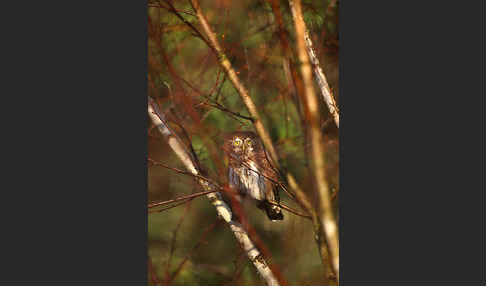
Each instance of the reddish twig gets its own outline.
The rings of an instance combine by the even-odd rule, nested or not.
[[[217,183],[212,180],[208,178],[198,174],[194,174],[190,172],[185,171],[172,167],[168,166],[161,162],[156,161],[152,160],[154,159],[148,158],[148,161],[152,163],[154,165],[161,166],[168,169],[172,170],[178,173],[190,176],[207,181],[207,182],[212,184],[216,186],[217,188],[221,189]]]
[[[181,271],[188,260],[203,243],[206,236],[218,223],[220,221],[216,221],[216,222],[212,224],[204,230],[204,231],[199,240],[193,248],[189,253],[182,261],[178,266],[171,276],[169,282],[168,280],[168,284],[176,278],[176,277]]]
[[[161,285],[160,281],[159,281],[154,269],[153,264],[151,260],[150,255],[148,257],[148,267],[151,277],[152,281],[155,286],[157,286]]]
[[[183,221],[187,216],[188,211],[191,205],[192,204],[187,204],[184,212],[180,217],[175,229],[174,229],[171,241],[171,244],[169,256],[166,266],[166,278],[165,280],[167,285],[171,279],[170,271],[170,267],[174,251],[175,251],[176,247],[177,234],[181,226]]]
[[[173,205],[160,209],[152,211],[148,211],[149,214],[155,213],[159,213],[165,211],[169,209],[171,209],[184,204],[190,201],[190,199],[183,201]]]

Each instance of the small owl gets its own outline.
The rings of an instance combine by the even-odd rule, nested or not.
[[[243,196],[247,195],[258,202],[258,208],[266,211],[267,215],[272,221],[283,220],[283,216],[281,208],[268,202],[279,203],[278,189],[277,185],[273,182],[278,180],[277,174],[271,166],[263,145],[255,133],[247,131],[240,131],[229,134],[225,140],[223,149],[224,149],[229,159],[228,170],[228,179],[230,186],[236,190]]]

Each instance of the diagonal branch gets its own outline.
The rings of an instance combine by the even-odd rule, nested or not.
[[[253,123],[265,146],[269,152],[272,159],[276,162],[278,162],[278,156],[269,136],[264,127],[261,118],[253,101],[249,95],[248,91],[240,80],[230,62],[228,58],[225,54],[209,24],[204,16],[197,0],[190,0],[191,3],[195,11],[199,21],[202,26],[205,33],[209,40],[210,44],[209,46],[214,50],[219,60],[220,65],[222,66],[228,77],[239,94],[247,108],[254,121]]]
[[[264,259],[262,255],[250,238],[248,234],[241,224],[233,220],[233,216],[230,207],[222,199],[220,192],[213,192],[206,195],[215,208],[219,216],[227,222],[231,230],[240,244],[247,254],[250,260],[266,283],[271,286],[276,286],[280,285],[276,277]],[[148,114],[153,122],[157,127],[169,145],[189,171],[195,175],[200,175],[200,173],[189,155],[167,126],[164,114],[160,112],[154,100],[148,96]],[[217,189],[214,185],[209,183],[205,180],[198,178],[198,182],[205,191],[211,191]]]
[[[195,193],[188,195],[179,197],[175,199],[168,200],[160,202],[152,203],[148,204],[147,208],[151,208],[163,205],[170,204],[176,202],[187,200],[189,200],[200,196],[209,194],[210,193],[217,192],[217,190],[209,190],[211,191],[207,191]]]
[[[217,183],[206,177],[198,174],[194,174],[190,172],[185,171],[172,167],[166,165],[161,162],[154,161],[153,159],[149,158],[148,157],[148,161],[152,163],[154,165],[162,166],[163,167],[174,171],[178,173],[192,176],[206,181],[209,183],[213,184],[218,189],[222,189]]]
[[[256,107],[247,90],[242,83],[237,75],[228,58],[224,52],[202,11],[198,1],[196,0],[189,0],[205,33],[207,38],[206,42],[210,48],[216,55],[222,68],[242,99],[250,115],[254,120],[253,124],[263,143],[270,156],[272,164],[280,170],[278,156],[276,150],[273,145],[268,132],[263,125],[261,118]],[[332,215],[323,218],[323,214],[319,216],[306,193],[302,190],[297,182],[291,173],[287,172],[285,176],[292,190],[294,190],[298,203],[302,205],[311,215],[318,244],[321,250],[325,246],[324,239],[322,239],[320,234],[323,227],[328,229],[325,233],[327,238],[332,237],[337,238],[337,228]],[[331,258],[333,259],[333,267],[338,271],[338,254],[334,247],[338,247],[336,239],[332,244]],[[324,189],[320,184],[318,189],[323,191],[329,193],[329,189]],[[332,212],[331,208],[323,208],[328,212]],[[314,108],[318,105],[314,103]],[[328,187],[324,183],[323,186]],[[326,197],[322,195],[320,197]]]
[[[224,52],[202,11],[198,1],[196,0],[189,0],[205,33],[210,44],[209,47],[215,52],[221,66],[242,99],[250,115],[254,119],[253,124],[263,143],[270,156],[270,161],[279,171],[279,161],[277,153],[272,142],[269,134],[262,123],[261,118],[255,105],[247,90],[237,75],[228,58]],[[311,215],[315,233],[317,238],[317,244],[324,262],[328,259],[321,254],[325,252],[325,242],[321,235],[322,223],[307,194],[301,188],[294,177],[290,172],[286,172],[285,175],[290,187],[294,192],[298,203]]]
[[[320,66],[320,64],[315,52],[308,30],[306,28],[304,23],[305,33],[304,31],[305,42],[308,54],[313,67],[315,77],[319,87],[320,87],[321,93],[324,101],[328,107],[329,111],[333,118],[337,127],[339,128],[339,110],[337,106],[336,102],[327,82],[326,78]],[[294,9],[291,10],[294,11]]]
[[[205,195],[214,192],[223,191],[227,191],[216,183],[209,179],[203,176],[192,174],[192,173],[168,166],[160,162],[155,161],[149,158],[149,162],[150,162],[154,165],[158,165],[163,167],[174,171],[181,174],[192,176],[199,179],[207,181],[215,186],[215,190],[194,193],[173,199],[160,202],[152,203],[148,204],[148,208],[151,208],[164,205],[171,204],[176,202],[183,201],[188,202],[197,197]],[[280,207],[298,216],[305,217],[303,218],[311,219],[311,216],[299,212],[282,203],[278,203],[269,202],[269,203]],[[240,162],[254,172],[259,174],[270,180],[285,189],[285,187],[279,182],[275,181],[254,169],[249,165],[245,162]],[[290,195],[294,195],[290,193]]]
[[[261,118],[255,105],[247,90],[237,75],[228,58],[224,52],[201,9],[198,0],[189,0],[205,33],[210,43],[208,46],[215,52],[220,64],[233,85],[242,99],[250,115],[253,119],[253,124],[264,145],[270,156],[272,164],[280,170],[279,165],[279,159],[275,148],[268,133],[263,124]],[[313,214],[314,212],[312,205],[309,198],[297,183],[293,175],[288,172],[285,174],[291,188],[295,192],[298,203],[304,207],[309,213]],[[315,213],[312,217],[316,218]]]
[[[174,208],[187,203],[191,201],[191,199],[187,199],[187,200],[179,202],[169,206],[159,209],[152,211],[148,211],[149,214],[156,213],[160,213],[167,210]]]

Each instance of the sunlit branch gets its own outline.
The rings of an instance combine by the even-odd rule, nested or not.
[[[239,222],[233,220],[233,216],[230,207],[223,201],[220,192],[211,192],[206,195],[215,208],[220,217],[227,222],[236,238],[263,279],[266,281],[267,285],[275,286],[280,285],[274,274],[268,265],[260,252],[252,241],[243,227]],[[169,145],[188,170],[195,175],[200,175],[199,171],[182,145],[174,136],[167,126],[166,120],[164,114],[160,112],[157,105],[151,97],[148,97],[148,113],[152,121],[157,127]],[[202,179],[198,179],[198,182],[205,191],[213,191],[218,189],[215,186]]]
[[[277,153],[268,131],[265,129],[258,111],[254,103],[247,90],[239,78],[232,65],[217,39],[201,9],[198,0],[189,0],[205,33],[210,43],[208,46],[214,51],[219,61],[219,63],[242,99],[249,113],[253,119],[253,124],[264,145],[270,156],[270,162],[279,170],[279,161]],[[308,197],[299,186],[291,173],[287,172],[285,175],[287,180],[295,182],[289,186],[294,190],[299,203],[311,213],[314,211]]]
[[[304,26],[305,30],[305,41],[308,54],[313,67],[315,77],[318,84],[320,88],[323,99],[327,106],[331,115],[333,117],[337,127],[339,128],[339,111],[336,102],[327,82],[326,78],[320,66],[319,60],[316,55],[308,30]]]
[[[289,0],[289,5],[291,9],[295,27],[297,43],[297,50],[300,63],[301,72],[304,84],[306,110],[308,119],[310,126],[309,130],[310,132],[311,144],[313,177],[319,196],[320,213],[319,217],[326,239],[329,251],[332,266],[336,275],[337,281],[339,284],[339,241],[337,225],[334,216],[331,201],[331,195],[325,175],[324,150],[322,134],[319,124],[319,103],[315,94],[312,79],[312,72],[308,54],[306,51],[305,36],[305,24],[302,15],[301,0]]]

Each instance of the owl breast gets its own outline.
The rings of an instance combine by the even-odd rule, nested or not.
[[[245,166],[234,168],[229,168],[229,180],[230,186],[234,188],[239,191],[243,195],[248,195],[254,199],[261,201],[265,199],[265,186],[264,177],[252,170],[258,171],[256,164],[251,161],[247,164],[251,167],[251,169]]]

